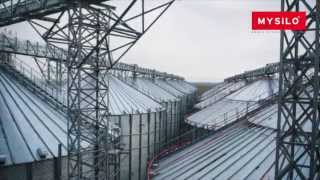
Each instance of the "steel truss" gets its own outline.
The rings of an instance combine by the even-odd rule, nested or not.
[[[238,81],[243,80],[252,80],[256,79],[260,77],[266,77],[279,73],[280,67],[280,63],[270,63],[272,64],[267,64],[266,66],[252,70],[248,71],[246,71],[242,73],[229,77],[223,80],[226,82]]]
[[[48,79],[48,83],[52,83],[52,79],[55,78],[56,82],[55,84],[60,83],[60,85],[63,80],[62,74],[65,74],[66,69],[64,65],[66,62],[68,53],[66,49],[56,47],[51,44],[47,44],[26,40],[22,41],[16,37],[11,36],[6,33],[0,33],[0,52],[8,53],[13,54],[24,55],[32,57],[44,78]],[[184,80],[183,78],[176,75],[170,74],[164,72],[160,72],[156,70],[141,67],[135,64],[128,64],[120,62],[113,66],[112,70],[118,73],[135,73],[140,74],[146,76],[151,76],[169,79]],[[237,77],[228,78],[231,80],[229,81],[234,80],[242,78],[247,75],[237,75]],[[267,71],[272,71],[271,69]],[[55,77],[52,76],[55,75]]]
[[[319,86],[319,68],[320,46],[319,38],[320,28],[320,0],[281,0],[282,11],[307,11],[307,27],[306,31],[281,31],[281,50],[279,99],[277,144],[276,161],[276,179],[320,179],[320,133],[319,129],[320,119],[319,115],[320,111]],[[289,71],[284,69],[289,66]]]
[[[29,21],[38,34],[47,42],[51,49],[54,47],[64,49],[68,49],[67,60],[59,62],[66,64],[68,81],[68,115],[69,119],[68,124],[68,171],[69,179],[108,179],[114,176],[111,171],[109,161],[112,157],[115,151],[111,151],[112,137],[108,134],[112,133],[109,127],[109,114],[108,81],[106,76],[115,65],[142,36],[160,17],[172,4],[175,0],[160,1],[131,0],[125,1],[79,1],[63,1],[63,8],[57,13],[51,14],[50,6],[43,6],[48,14],[42,14],[41,13],[41,6],[39,12],[41,15],[37,16],[37,10],[28,17],[24,17],[21,19],[33,19]],[[15,22],[7,19],[4,24],[14,23]],[[14,5],[17,10],[20,6]],[[6,10],[11,10],[7,6]]]

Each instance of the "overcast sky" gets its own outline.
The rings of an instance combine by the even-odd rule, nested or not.
[[[219,81],[234,74],[265,65],[267,63],[275,62],[279,60],[279,33],[274,31],[270,32],[253,32],[251,29],[251,11],[265,11],[269,10],[278,11],[280,8],[280,0],[184,0],[176,2],[167,12],[124,58],[124,62],[132,63],[147,67],[180,75],[191,81]],[[26,24],[12,27],[18,31],[25,31]]]

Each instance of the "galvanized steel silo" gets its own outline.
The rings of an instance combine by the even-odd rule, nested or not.
[[[55,109],[21,84],[17,80],[7,73],[0,69],[0,158],[0,180],[20,180],[24,179],[43,180],[54,180],[60,177],[63,180],[67,179],[67,121],[66,114]],[[117,139],[117,133],[109,131],[110,135],[114,136],[113,139]]]
[[[179,109],[180,109],[180,116],[182,123],[183,121],[187,111],[187,95],[180,91],[175,88],[169,84],[168,84],[166,80],[162,79],[154,79],[154,81],[153,82],[161,88],[165,90],[176,97],[180,99],[181,101]]]
[[[67,171],[66,163],[67,129],[67,122],[66,115],[57,111],[21,85],[13,78],[0,72],[1,92],[0,105],[0,139],[6,146],[0,146],[0,154],[4,168],[1,168],[1,179],[24,179],[31,177],[36,180],[39,179],[46,179],[50,180],[56,178],[58,172],[63,176],[62,179],[66,179]],[[153,154],[159,150],[161,118],[164,116],[165,112],[161,105],[110,75],[110,105],[111,121],[112,127],[121,127],[116,129],[121,133],[119,140],[120,144],[113,144],[118,148],[108,153],[115,152],[113,168],[113,172],[120,170],[120,173],[115,174],[114,179],[144,179],[146,176],[147,161]],[[61,159],[57,162],[59,144],[61,144]],[[63,172],[59,172],[60,168]]]
[[[161,124],[163,116],[166,114],[165,109],[158,103],[147,96],[121,81],[113,76],[109,75],[110,91],[109,93],[110,103],[111,122],[120,127],[120,140],[119,144],[120,154],[115,162],[117,163],[121,173],[115,175],[114,179],[118,179],[125,180],[129,179],[136,180],[145,179],[146,177],[147,162],[155,153],[159,151],[161,138]]]
[[[193,109],[193,105],[196,103],[197,93],[197,88],[196,88],[190,84],[184,81],[180,80],[167,80],[166,82],[179,91],[182,92],[187,95],[186,100],[187,108],[187,112],[189,112]]]
[[[123,82],[124,81],[131,86],[153,99],[160,103],[166,110],[166,115],[162,118],[163,120],[161,123],[162,132],[161,141],[161,147],[166,147],[164,146],[168,145],[172,138],[179,136],[181,119],[180,114],[180,106],[181,100],[163,89],[157,85],[150,79],[143,77],[138,77],[134,78],[128,77],[126,78],[122,78]]]

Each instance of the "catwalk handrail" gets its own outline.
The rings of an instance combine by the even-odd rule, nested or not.
[[[246,71],[242,73],[235,75],[225,79],[224,81],[227,82],[237,81],[249,79],[254,79],[254,78],[266,76],[275,74],[279,72],[280,70],[280,63],[270,63],[272,64],[267,64],[267,65],[261,68],[256,69],[248,71]]]
[[[215,124],[211,126],[209,124],[207,128],[210,129],[216,127],[222,127],[227,125],[231,122],[230,121],[239,119],[248,115],[253,111],[261,107],[268,105],[274,101],[277,95],[275,94],[273,94],[263,99],[260,98],[263,94],[261,94],[256,97],[261,100],[255,101],[251,101],[252,103],[249,101],[247,101],[246,107],[239,111],[239,109],[237,108],[233,109],[236,110],[236,113],[229,116],[228,117],[228,112],[226,112],[220,117],[223,117],[223,121],[217,122],[215,122]]]
[[[67,59],[68,54],[65,49],[53,46],[46,43],[32,42],[28,40],[23,40],[19,39],[15,36],[10,35],[6,33],[0,32],[0,52],[4,52],[8,53],[17,54],[35,57],[42,58],[46,58],[52,61],[59,61],[65,63]],[[171,79],[180,80],[184,80],[184,78],[176,75],[165,73],[167,72],[160,72],[156,70],[141,67],[135,64],[128,64],[119,62],[111,68],[112,70],[129,72],[145,75],[149,75],[156,78],[157,77]]]
[[[239,110],[239,108],[237,107],[232,109],[232,113],[233,111],[236,112],[230,115],[229,114],[228,112],[224,112],[224,113],[219,115],[215,118],[213,123],[207,124],[202,124],[198,122],[194,122],[186,119],[185,121],[190,124],[198,127],[202,127],[202,128],[211,130],[223,127],[229,124],[235,120],[242,118],[248,115],[252,112],[259,108],[269,104],[274,101],[277,96],[277,94],[273,94],[263,99],[259,98],[264,94],[261,94],[257,96],[259,100],[257,101],[244,101],[242,102],[246,102],[246,106],[243,108]],[[237,101],[235,100],[229,100],[232,101]]]
[[[234,88],[234,84],[227,83],[227,85],[222,87],[214,93],[211,93],[212,95],[198,103],[196,106],[196,108],[198,104],[200,109],[203,109],[221,100],[231,94],[245,87],[245,85],[236,87]],[[232,89],[233,87],[234,89]],[[225,92],[226,91],[228,92]]]
[[[59,102],[63,104],[65,107],[67,104],[67,100],[65,96],[63,95],[62,90],[52,85],[48,84],[47,80],[42,77],[44,76],[40,76],[36,75],[38,74],[36,70],[35,70],[31,67],[20,60],[16,59],[17,58],[12,58],[10,64],[10,66],[20,73],[26,78],[29,80]]]

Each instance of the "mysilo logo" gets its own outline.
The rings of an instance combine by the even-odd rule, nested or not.
[[[306,12],[252,12],[252,29],[255,30],[292,30],[301,31],[306,30]]]

